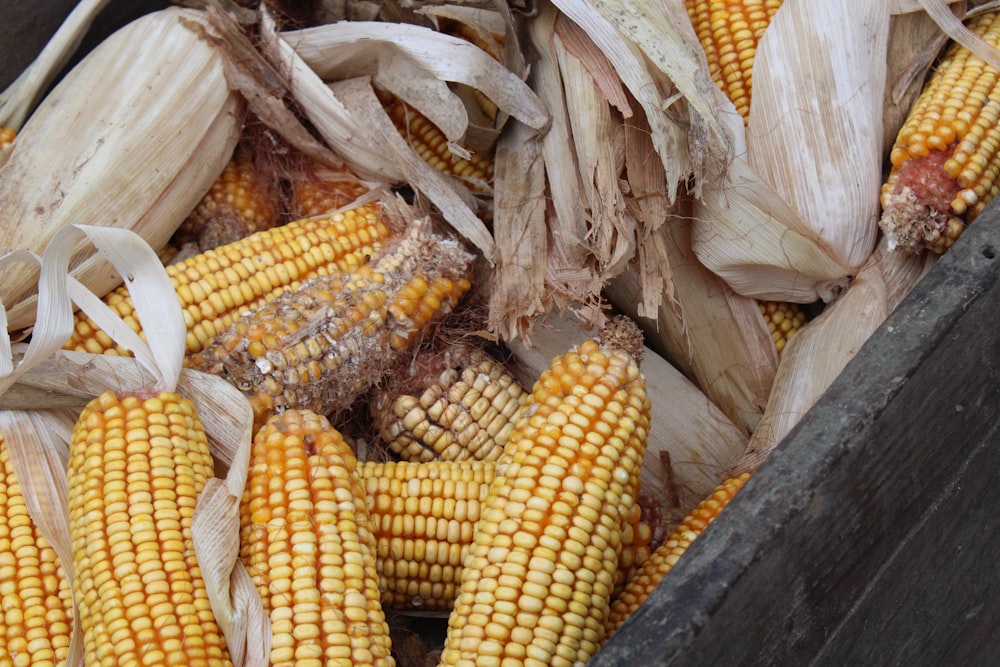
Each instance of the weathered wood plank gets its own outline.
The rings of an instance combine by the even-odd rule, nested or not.
[[[1000,495],[993,486],[1000,477],[1000,384],[1000,328],[995,324],[1000,297],[1000,209],[992,205],[862,349],[830,389],[688,553],[650,599],[593,660],[592,665],[783,664],[976,664],[1000,654],[1000,623],[998,550],[991,528],[1000,508]]]

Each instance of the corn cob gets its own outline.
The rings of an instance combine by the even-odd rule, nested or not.
[[[308,173],[297,177],[292,182],[292,208],[294,215],[300,218],[322,215],[345,206],[367,192],[367,188],[355,178],[349,175],[315,174]]]
[[[899,132],[890,155],[891,171],[882,189],[881,202],[883,210],[880,225],[891,245],[917,253],[925,248],[939,255],[947,250],[1000,189],[1000,73],[961,45],[953,43],[931,76]],[[981,14],[970,22],[969,28],[995,47],[1000,45],[1000,12]]]
[[[214,617],[193,547],[191,524],[198,495],[213,472],[213,463],[203,428],[191,402],[172,392],[117,394],[108,390],[87,405],[72,432],[68,473],[68,503],[74,559],[75,594],[88,665],[127,667],[133,665],[230,665],[224,640]]]
[[[752,71],[757,44],[764,31],[779,8],[782,0],[684,0],[688,13],[708,60],[709,70],[715,82],[733,103],[746,123],[749,115],[752,89]]]
[[[425,355],[419,367],[411,365],[402,378],[393,378],[392,387],[407,386],[420,394],[414,395],[387,387],[376,390],[371,403],[374,424],[384,442],[404,460],[418,461],[475,459],[493,461],[498,459],[512,431],[516,418],[527,399],[527,393],[502,365],[480,349],[466,348]]]
[[[461,178],[471,185],[491,182],[493,177],[493,165],[492,160],[473,152],[468,160],[454,155],[448,146],[448,141],[443,132],[415,109],[393,96],[382,94],[381,98],[385,109],[397,128],[410,145],[426,162],[445,174]]]
[[[268,420],[254,440],[248,479],[241,507],[241,557],[260,592],[272,626],[271,666],[279,667],[323,665],[392,665],[389,629],[380,603],[375,558],[375,540],[352,450],[325,418],[309,411],[289,410]]]
[[[520,664],[540,667],[585,664],[601,641],[621,551],[622,525],[634,505],[649,423],[649,405],[640,371],[630,354],[605,348],[595,341],[585,341],[576,349],[555,359],[536,383],[524,417],[519,422],[501,460],[505,474],[496,476],[475,529],[474,542],[463,566],[460,593],[451,614],[441,664],[462,666]]]
[[[385,247],[376,260],[352,273],[311,279],[297,290],[286,292],[253,313],[240,318],[200,353],[189,357],[191,367],[225,377],[250,398],[258,426],[274,412],[290,408],[307,408],[323,415],[348,408],[361,393],[371,387],[419,337],[426,325],[450,311],[469,287],[469,266],[471,259],[456,240],[437,236],[415,222],[409,233]]]
[[[182,223],[174,235],[178,243],[196,242],[201,250],[208,250],[236,241],[256,232],[268,229],[277,225],[279,220],[277,205],[280,194],[276,183],[269,181],[267,177],[254,163],[249,152],[238,147],[234,154],[212,186],[193,211]]]
[[[737,477],[728,479],[721,484],[687,516],[641,566],[622,592],[612,603],[606,626],[606,638],[610,638],[642,603],[670,571],[690,545],[717,516],[749,478],[748,472]]]
[[[463,561],[471,546],[474,528],[496,473],[496,463],[467,460],[463,461],[402,462],[365,462],[359,468],[376,536],[380,586],[383,606],[391,609],[433,611],[450,610],[457,596]],[[649,555],[653,531],[638,503],[626,518],[622,542],[623,547],[621,567],[616,574],[615,587],[623,586],[633,569]]]
[[[798,332],[806,322],[806,314],[798,304],[785,302],[761,301],[758,305],[771,334],[779,355],[783,352],[784,347],[794,334]]]
[[[30,517],[10,460],[6,443],[0,434],[0,606],[3,612],[0,616],[0,665],[15,667],[52,667],[65,664],[70,642],[72,603],[68,582],[58,558]]]
[[[310,277],[352,270],[360,266],[391,233],[378,208],[371,205],[326,218],[302,220],[254,234],[244,239],[201,254],[167,267],[167,272],[180,300],[187,329],[187,353],[191,354],[199,351],[243,313],[255,310],[285,290],[293,289]],[[77,313],[74,333],[64,348],[95,353],[127,355],[127,351],[116,344],[85,315]],[[123,286],[106,296],[104,301],[135,331],[141,331],[128,290]]]
[[[16,130],[9,127],[0,127],[0,150],[12,144],[16,136]]]

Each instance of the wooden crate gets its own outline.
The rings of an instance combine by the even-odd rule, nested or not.
[[[591,662],[592,667],[655,665],[994,665],[1000,657],[1000,543],[997,532],[1000,509],[1000,217],[1000,203],[994,201],[857,354],[817,404],[790,433],[715,522],[702,534],[647,602]]]

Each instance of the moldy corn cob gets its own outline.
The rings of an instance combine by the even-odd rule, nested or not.
[[[441,664],[465,666],[515,664],[561,667],[586,663],[600,646],[622,548],[623,523],[635,504],[640,469],[648,432],[650,405],[645,393],[645,383],[634,358],[626,352],[610,349],[591,339],[555,359],[536,383],[526,410],[499,461],[503,472],[495,477],[475,530],[474,541],[463,567],[460,593],[451,614]]]
[[[0,664],[15,667],[52,667],[65,664],[69,648],[72,619],[72,604],[68,581],[56,554],[41,534],[29,515],[19,483],[15,477],[6,442],[0,433],[0,608]]]
[[[527,400],[528,394],[500,362],[480,348],[451,348],[417,357],[399,377],[390,378],[389,386],[376,389],[371,404],[373,422],[384,442],[404,460],[420,461],[477,459],[494,461],[498,459],[513,429],[515,419]]]
[[[381,606],[375,560],[375,539],[354,454],[338,431],[323,417],[306,410],[288,410],[269,419],[254,439],[248,478],[240,510],[241,524],[240,556],[259,591],[271,621],[272,633],[271,665],[275,667],[302,667],[324,665],[393,665],[388,626]]]
[[[472,544],[474,528],[496,475],[497,463],[471,460],[458,461],[406,462],[365,462],[359,469],[376,536],[379,581],[383,606],[394,609],[430,611],[451,610],[457,596],[461,578],[462,563]],[[653,531],[639,505],[635,505],[625,520],[621,566],[615,577],[615,587],[623,586],[634,568],[649,555]]]
[[[232,157],[210,189],[187,218],[182,223],[173,237],[178,243],[195,242],[202,251],[211,249],[237,241],[253,233],[271,228],[279,224],[278,205],[280,194],[277,182],[270,179],[254,162],[249,151],[238,146]]]
[[[323,415],[348,408],[361,393],[371,387],[419,339],[425,326],[451,311],[469,287],[471,257],[456,239],[435,235],[421,222],[415,222],[407,234],[386,245],[372,261],[354,272],[310,279],[297,289],[283,293],[259,309],[242,317],[199,353],[188,358],[192,367],[225,377],[250,398],[258,426],[273,413],[292,408],[307,408]]]
[[[1000,189],[1000,73],[957,42],[950,46],[928,81],[899,132],[890,156],[892,169],[882,189],[881,203],[884,210],[879,224],[892,246],[919,253],[924,248],[938,254],[947,250]],[[1000,45],[1000,12],[981,14],[970,21],[968,27],[995,47]]]
[[[75,595],[88,666],[127,667],[142,665],[230,666],[224,639],[214,617],[195,554],[191,526],[198,494],[214,472],[206,435],[191,401],[171,392],[137,392],[118,394],[109,390],[88,403],[72,432],[68,470],[68,504],[74,560]]]
[[[371,204],[353,210],[326,217],[301,220],[258,233],[167,267],[167,272],[180,300],[187,329],[187,353],[191,354],[199,351],[243,313],[256,309],[285,290],[293,289],[310,277],[357,269],[391,234],[390,223],[377,204]],[[64,348],[86,352],[127,355],[127,351],[117,345],[84,314],[77,312],[74,333]],[[142,332],[127,288],[122,286],[103,299],[135,332]]]
[[[620,595],[613,601],[607,621],[605,639],[610,638],[642,603],[669,572],[690,545],[717,516],[749,478],[750,472],[737,477],[728,479],[718,486],[709,497],[702,501],[674,530],[671,534],[640,567]]]

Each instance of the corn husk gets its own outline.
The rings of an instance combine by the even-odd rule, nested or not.
[[[814,320],[805,325],[786,345],[764,415],[735,471],[739,472],[752,471],[759,466],[836,378],[861,347],[933,264],[936,258],[888,251],[888,241],[883,237],[877,249],[847,291]]]
[[[194,544],[215,616],[226,638],[234,665],[267,665],[270,630],[259,594],[238,560],[239,534],[238,508],[248,469],[252,410],[241,393],[221,379],[181,369],[187,332],[174,290],[153,249],[130,230],[70,224],[57,231],[41,257],[22,250],[0,257],[5,271],[16,261],[40,265],[39,318],[30,342],[11,345],[5,329],[0,338],[0,427],[12,446],[12,460],[32,517],[65,565],[72,560],[66,497],[66,463],[68,439],[80,407],[54,409],[48,400],[57,395],[65,406],[89,400],[105,390],[133,391],[145,388],[180,391],[194,402],[210,440],[218,476],[208,482],[198,501],[193,526]],[[91,291],[68,274],[71,257],[84,239],[91,241],[126,281],[148,344],[140,338]],[[58,350],[72,329],[74,302],[117,341],[133,352],[133,357],[101,356]],[[68,665],[83,665],[82,639],[75,625]],[[6,402],[8,390],[19,381],[23,385],[13,392],[16,408]],[[5,319],[5,310],[0,308],[0,320]]]
[[[58,229],[70,223],[130,228],[156,247],[162,246],[220,173],[237,140],[241,126],[240,99],[230,91],[223,73],[222,56],[202,37],[201,14],[192,10],[169,9],[142,17],[105,40],[61,81],[40,105],[18,135],[9,158],[0,169],[0,253],[19,248],[40,252]],[[29,266],[17,266],[0,275],[0,297],[8,308],[9,325],[17,329],[33,322],[35,275]],[[109,265],[82,251],[73,261],[75,275],[101,296],[119,283]]]
[[[639,365],[648,383],[646,390],[651,402],[650,432],[641,475],[641,488],[650,494],[664,507],[688,510],[709,494],[719,482],[719,476],[738,459],[747,444],[747,435],[731,421],[692,383],[653,350],[646,347]],[[570,313],[550,313],[544,320],[537,322],[529,347],[522,337],[509,343],[515,362],[511,370],[523,386],[531,388],[553,358],[594,335],[594,330]]]

